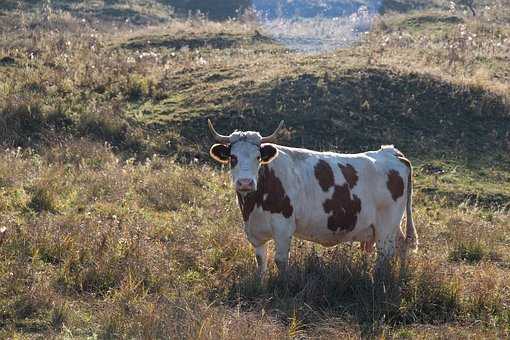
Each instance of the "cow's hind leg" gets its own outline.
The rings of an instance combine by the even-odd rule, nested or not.
[[[398,205],[395,205],[389,209],[385,209],[384,211],[379,211],[377,220],[378,220],[376,228],[376,246],[378,254],[377,263],[377,267],[381,267],[394,257],[397,250],[400,252],[403,251],[402,245],[404,237],[400,227],[401,220],[403,215],[403,207],[399,207]]]
[[[375,228],[373,224],[371,224],[370,227],[372,234],[369,238],[370,239],[366,240],[360,242],[360,246],[361,250],[367,253],[372,253],[374,249],[375,241]]]

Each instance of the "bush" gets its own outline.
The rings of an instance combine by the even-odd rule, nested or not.
[[[30,138],[37,138],[44,126],[46,121],[40,102],[36,100],[21,98],[16,98],[4,104],[0,111],[0,139],[4,144],[25,145],[30,141]]]
[[[465,261],[472,264],[482,261],[489,253],[486,248],[481,242],[477,241],[470,241],[466,242],[461,242],[455,246],[453,250],[449,253],[449,260],[454,262]]]
[[[28,204],[28,207],[36,212],[40,213],[45,211],[48,212],[57,212],[57,203],[56,194],[51,187],[48,186],[48,184],[43,182],[35,185],[29,190],[31,193],[31,198]]]
[[[115,117],[108,113],[92,111],[81,115],[78,127],[79,131],[84,135],[90,135],[100,139],[108,141],[116,145],[125,141],[127,126],[121,117]]]
[[[138,75],[130,76],[127,80],[126,89],[124,89],[125,94],[128,100],[133,101],[139,100],[149,95],[152,85],[149,80],[143,77]]]

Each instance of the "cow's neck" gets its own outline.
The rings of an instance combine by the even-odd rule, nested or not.
[[[243,197],[238,193],[238,202],[245,222],[248,222],[250,216],[254,210],[255,206],[260,207],[265,211],[272,213],[281,213],[285,217],[291,217],[293,210],[289,197],[286,194],[282,183],[275,173],[275,170],[268,165],[262,165],[259,170],[258,177],[257,190]]]
[[[266,183],[263,182],[267,176],[263,175],[268,171],[268,165],[262,165],[259,170],[258,174],[257,183],[257,190],[244,195],[237,193],[238,201],[239,206],[243,216],[243,221],[247,222],[252,212],[256,205],[258,206],[262,205],[263,200],[264,188],[266,187]]]

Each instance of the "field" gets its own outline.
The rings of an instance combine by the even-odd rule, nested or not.
[[[383,14],[374,18],[372,30],[345,48],[314,53],[300,53],[276,41],[249,15],[229,21],[212,21],[199,14],[182,19],[160,2],[134,1],[4,1],[0,11],[0,338],[183,338],[196,339],[343,338],[493,339],[510,337],[510,4],[508,0],[476,1],[477,16],[462,6],[451,7],[438,1],[388,1]],[[395,144],[414,163],[414,215],[421,247],[406,265],[396,263],[377,279],[373,277],[374,256],[363,253],[357,244],[343,244],[330,249],[294,239],[288,278],[281,280],[270,256],[270,272],[261,283],[255,275],[256,265],[253,251],[242,230],[242,220],[227,168],[221,168],[207,156],[212,141],[207,132],[207,119],[212,119],[220,132],[227,133],[237,129],[271,132],[282,118],[287,122],[281,145],[354,153],[378,148],[382,144]]]

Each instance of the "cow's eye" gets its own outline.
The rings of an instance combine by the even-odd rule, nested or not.
[[[261,156],[257,156],[257,159],[260,163],[261,159]]]
[[[235,167],[237,164],[238,160],[236,156],[232,155],[230,155],[230,163],[231,167]]]

